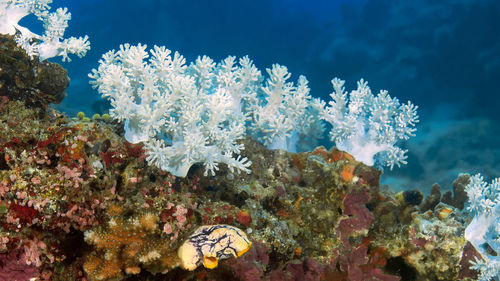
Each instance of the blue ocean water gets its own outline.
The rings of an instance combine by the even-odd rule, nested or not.
[[[500,2],[496,0],[444,0],[440,1],[368,0],[320,0],[304,1],[281,0],[229,1],[178,0],[106,1],[70,1],[54,0],[53,7],[65,6],[73,14],[66,36],[81,36],[86,34],[90,37],[91,49],[84,58],[62,64],[68,70],[71,81],[66,100],[56,107],[72,115],[84,110],[88,114],[105,112],[108,105],[89,84],[87,75],[92,68],[96,68],[101,55],[123,43],[155,45],[163,45],[184,55],[190,61],[201,55],[207,55],[218,61],[229,55],[241,56],[248,55],[261,71],[275,63],[286,65],[295,80],[300,75],[306,75],[313,96],[328,100],[332,90],[330,81],[334,76],[346,80],[346,89],[353,89],[360,78],[366,79],[374,92],[384,88],[403,102],[410,100],[419,107],[420,122],[417,127],[417,136],[404,145],[410,152],[407,166],[390,171],[384,171],[383,182],[394,188],[416,188],[426,191],[436,182],[446,189],[460,172],[480,173],[488,179],[500,176],[500,92],[496,83],[500,76]]]

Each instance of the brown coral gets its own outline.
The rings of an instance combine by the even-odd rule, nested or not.
[[[94,246],[94,251],[88,256],[84,266],[85,271],[91,280],[113,280],[122,278],[126,274],[139,274],[143,268],[153,273],[162,272],[166,272],[177,265],[178,261],[175,249],[170,248],[170,240],[162,236],[158,226],[159,218],[157,215],[150,212],[145,212],[129,216],[125,216],[124,208],[112,204],[109,209],[110,218],[107,224],[108,226],[85,232],[85,241]]]
[[[0,96],[6,96],[12,100],[23,100],[29,107],[45,107],[50,103],[60,103],[66,96],[65,90],[69,83],[69,79],[67,75],[67,71],[58,64],[45,61],[41,62],[30,58],[23,49],[18,47],[12,36],[0,35]]]

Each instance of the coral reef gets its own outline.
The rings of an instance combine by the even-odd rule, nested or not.
[[[310,152],[297,154],[267,149],[255,140],[245,139],[242,153],[252,161],[252,174],[229,175],[223,166],[214,177],[205,177],[201,166],[193,166],[186,178],[179,178],[146,164],[144,146],[127,143],[117,133],[123,133],[120,124],[99,119],[68,119],[52,110],[41,116],[33,113],[37,110],[24,107],[22,102],[9,100],[0,110],[2,129],[0,157],[0,230],[4,238],[0,246],[2,253],[18,251],[26,256],[25,262],[36,268],[38,275],[54,280],[82,280],[84,276],[91,280],[121,280],[132,275],[139,280],[154,280],[151,274],[173,278],[260,280],[298,280],[305,278],[312,280],[415,280],[423,279],[456,280],[461,268],[464,223],[459,219],[460,212],[450,206],[444,212],[442,203],[427,211],[419,211],[418,205],[379,187],[380,171],[356,161],[351,155],[336,149],[327,150],[321,147]],[[180,270],[177,250],[198,227],[208,224],[230,224],[244,231],[253,244],[248,253],[235,260],[219,261],[216,269]]]
[[[422,193],[414,190],[398,195],[379,185],[381,171],[357,161],[351,154],[334,148],[318,147],[308,152],[295,153],[270,149],[252,137],[240,137],[238,154],[254,164],[245,168],[252,173],[234,174],[228,165],[214,166],[209,174],[205,163],[191,163],[181,178],[148,163],[148,145],[128,143],[121,122],[107,118],[89,118],[82,114],[75,118],[69,118],[52,109],[3,96],[0,101],[0,265],[2,277],[24,279],[35,276],[40,280],[313,280],[471,280],[478,275],[469,265],[478,255],[466,242],[463,233],[470,219],[455,206],[461,203],[458,186],[453,206],[444,204],[437,186],[432,197],[422,199]],[[184,252],[192,262],[183,268]],[[182,252],[183,245],[192,250]],[[202,247],[212,242],[213,248]]]

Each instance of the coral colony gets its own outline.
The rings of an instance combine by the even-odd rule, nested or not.
[[[394,145],[400,139],[407,139],[413,135],[418,118],[416,111],[417,107],[410,103],[401,106],[396,98],[391,98],[386,91],[382,91],[375,97],[362,79],[358,84],[358,89],[350,94],[350,101],[348,106],[342,80],[336,78],[332,80],[335,92],[331,95],[333,99],[325,109],[324,102],[310,97],[307,79],[301,75],[296,85],[286,80],[291,76],[286,67],[275,64],[267,71],[269,75],[265,82],[260,72],[248,57],[243,57],[236,65],[234,57],[228,57],[217,65],[207,56],[200,57],[187,67],[182,56],[163,47],[154,46],[148,62],[143,61],[149,57],[145,45],[132,46],[125,44],[117,51],[111,51],[102,56],[99,67],[90,74],[91,82],[103,96],[110,99],[113,107],[110,114],[125,123],[125,138],[132,143],[144,142],[147,149],[149,163],[178,176],[185,176],[193,163],[203,163],[206,173],[213,175],[218,168],[218,163],[225,163],[230,170],[249,172],[250,162],[238,156],[245,147],[237,142],[247,135],[254,137],[269,148],[296,151],[302,143],[313,143],[322,136],[323,130],[322,118],[332,125],[330,135],[337,147],[353,155],[357,160],[372,166],[376,160],[392,169],[394,165],[405,164],[405,151]]]
[[[483,181],[483,177],[478,174],[471,177],[470,183],[465,188],[469,199],[467,209],[473,215],[473,219],[465,231],[465,238],[470,241],[481,254],[482,259],[478,259],[473,262],[473,268],[481,272],[479,280],[490,280],[500,275],[500,257],[496,254],[500,252],[500,177],[495,179],[489,184]]]
[[[134,275],[141,280],[153,280],[162,274],[177,280],[467,280],[499,280],[500,178],[487,185],[480,176],[460,175],[453,185],[454,191],[441,196],[440,187],[434,186],[431,195],[425,197],[417,190],[404,191],[396,195],[379,187],[380,167],[406,164],[406,151],[397,146],[398,142],[414,136],[418,120],[417,107],[410,102],[402,104],[383,90],[374,96],[364,79],[358,82],[357,89],[347,93],[342,80],[335,78],[329,103],[311,97],[307,79],[302,75],[293,83],[287,68],[274,63],[264,76],[248,57],[237,59],[231,56],[217,63],[205,55],[188,64],[183,56],[164,47],[126,44],[103,55],[98,67],[89,74],[92,84],[111,104],[110,115],[87,117],[82,113],[71,120],[46,106],[59,101],[67,85],[66,71],[50,72],[57,65],[44,61],[45,69],[39,63],[56,56],[69,61],[68,53],[83,57],[89,49],[88,37],[63,39],[70,15],[65,7],[49,13],[51,0],[0,0],[0,72],[0,229],[0,280],[122,280]],[[42,22],[46,33],[37,36],[18,22],[30,13]],[[329,150],[316,146],[326,130],[336,147]]]
[[[68,54],[75,54],[82,58],[90,48],[90,44],[87,36],[78,38],[72,37],[63,40],[64,31],[68,26],[68,22],[71,18],[71,14],[67,12],[67,8],[59,8],[54,12],[49,12],[51,0],[0,0],[0,33],[4,34],[15,35],[15,39],[19,46],[23,48],[29,56],[38,56],[41,61],[50,58],[57,56],[62,56],[62,61],[69,60]],[[45,31],[43,35],[35,34],[25,27],[19,25],[18,22],[23,18],[30,14],[34,14],[43,24]]]
[[[414,124],[418,122],[417,107],[409,102],[401,106],[397,98],[391,98],[387,91],[381,90],[377,96],[373,96],[366,82],[362,80],[359,81],[357,90],[351,92],[349,96],[349,103],[347,103],[343,80],[336,78],[332,80],[334,92],[330,95],[332,99],[326,108],[321,107],[322,118],[332,125],[330,136],[337,148],[348,152],[358,160],[368,165],[374,165],[377,160],[380,164],[392,168],[396,165],[406,164],[406,151],[394,145],[401,139],[408,140],[416,130]]]

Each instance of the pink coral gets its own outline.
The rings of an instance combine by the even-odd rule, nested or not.
[[[272,281],[276,280],[291,281],[317,281],[322,280],[322,277],[324,274],[326,266],[321,264],[312,258],[306,257],[304,261],[299,263],[291,263],[286,266],[285,270],[275,270],[271,273],[270,280]]]
[[[374,219],[373,214],[366,208],[365,204],[369,202],[370,196],[367,189],[363,188],[362,190],[354,191],[350,193],[345,197],[343,202],[344,208],[343,215],[347,216],[340,221],[337,231],[344,243],[347,237],[354,234],[367,231]]]
[[[262,279],[264,272],[266,268],[269,263],[268,249],[265,245],[257,241],[252,241],[252,246],[250,250],[243,256],[237,259],[232,259],[228,261],[224,264],[230,267],[235,277],[242,281],[258,281]]]
[[[368,238],[364,237],[361,242],[356,242],[352,238],[366,235],[374,219],[374,215],[367,209],[366,205],[370,200],[370,194],[366,188],[353,191],[346,196],[343,201],[344,206],[343,211],[344,218],[342,218],[337,229],[337,232],[343,244],[339,250],[339,254],[332,264],[335,270],[329,273],[336,280],[362,281],[367,280],[397,281],[400,277],[384,274],[380,268],[385,261],[385,258],[379,256],[379,252],[371,248],[372,259],[368,251],[370,243]]]
[[[61,181],[68,180],[73,183],[73,187],[78,188],[83,181],[84,180],[80,177],[81,175],[81,171],[80,171],[76,168],[71,169],[65,166],[58,165],[57,167],[56,167],[59,172],[59,173],[63,175],[60,179]]]
[[[20,250],[16,250],[6,254],[0,254],[0,280],[9,280],[26,281],[37,276],[38,272],[37,268],[33,265],[26,264],[26,256],[24,252]]]
[[[347,272],[346,280],[353,281],[397,281],[401,279],[396,276],[384,274],[378,266],[368,259],[368,246],[364,243],[349,251],[345,251],[345,255],[341,255],[337,260],[337,263],[342,272]]]

